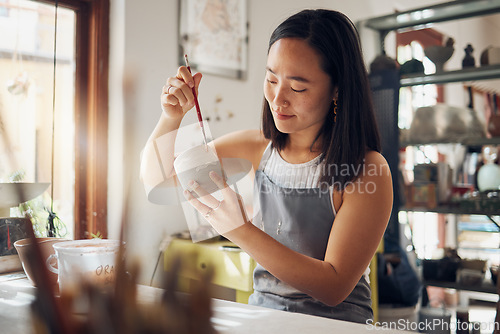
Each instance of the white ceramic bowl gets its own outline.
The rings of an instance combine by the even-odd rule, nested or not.
[[[181,153],[174,161],[174,168],[183,189],[189,189],[188,185],[191,180],[195,181],[209,193],[215,192],[219,189],[209,176],[209,171],[215,171],[219,176],[223,176],[220,162],[214,149],[209,146],[207,151],[204,145],[200,145],[189,149]]]
[[[87,239],[83,240],[74,240],[56,243],[53,246],[55,254],[50,255],[46,262],[47,267],[50,271],[59,275],[59,288],[61,292],[73,292],[79,289],[79,284],[85,281],[104,286],[109,286],[114,282],[115,276],[115,267],[120,245],[120,240],[98,239]],[[54,268],[50,261],[55,258],[57,261],[58,268]]]

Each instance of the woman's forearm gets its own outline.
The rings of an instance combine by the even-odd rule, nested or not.
[[[140,177],[146,187],[156,185],[160,182],[164,181],[174,175],[173,168],[175,141],[176,136],[182,119],[170,118],[162,114],[156,126],[149,138],[141,155]]]
[[[193,92],[197,90],[202,76],[201,73],[196,73],[193,77],[186,66],[180,66],[175,77],[169,77],[166,83],[163,87],[160,97],[161,105],[163,111],[155,128],[149,138],[141,155],[141,159],[140,176],[147,191],[153,188],[161,182],[169,179],[175,175],[173,168],[175,141],[178,129],[185,114],[194,107],[194,96]]]
[[[294,251],[280,243],[252,224],[248,223],[243,226],[228,233],[225,236],[239,246],[246,252],[257,262],[277,278],[282,281],[318,300],[328,305],[333,306],[342,302],[350,293],[359,279],[349,279],[341,275],[330,263],[307,256]]]

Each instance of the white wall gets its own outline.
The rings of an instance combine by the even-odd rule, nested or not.
[[[187,228],[180,206],[160,206],[148,202],[143,188],[138,178],[140,152],[160,114],[159,95],[166,78],[175,74],[177,67],[177,50],[178,0],[111,0],[110,124],[109,199],[109,209],[108,213],[110,237],[118,237],[123,207],[125,207],[129,245],[128,250],[130,255],[141,260],[143,270],[140,282],[148,284],[159,251],[158,247],[163,237]],[[342,11],[355,22],[361,19],[407,9],[414,8],[416,2],[408,0],[395,1],[385,0],[334,1],[330,0],[248,0],[249,8],[248,12],[250,25],[249,36],[248,75],[246,80],[241,81],[205,74],[200,88],[199,99],[203,111],[210,112],[214,107],[215,95],[221,95],[220,110],[234,112],[234,117],[211,125],[212,134],[216,137],[226,133],[228,129],[259,128],[262,91],[268,39],[272,31],[283,19],[301,9],[323,7]],[[122,94],[122,77],[129,78],[127,88]],[[419,1],[419,6],[440,2],[435,0]],[[375,54],[366,54],[367,63],[374,58]]]

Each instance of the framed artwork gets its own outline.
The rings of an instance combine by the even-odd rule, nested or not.
[[[247,9],[247,0],[179,0],[179,64],[184,64],[184,54],[187,54],[192,68],[204,73],[214,74],[233,78],[242,79],[246,78],[247,66],[248,32]]]

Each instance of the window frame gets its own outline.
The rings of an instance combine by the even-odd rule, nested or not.
[[[108,86],[109,54],[109,27],[110,5],[109,0],[35,0],[39,2],[55,5],[74,10],[76,16],[75,57],[76,64],[75,77],[75,192],[74,215],[74,239],[86,239],[98,234],[106,239],[108,234],[107,221],[108,144],[108,103],[109,99]]]

